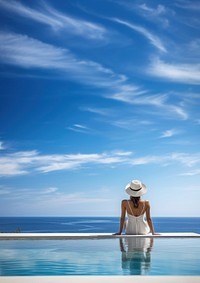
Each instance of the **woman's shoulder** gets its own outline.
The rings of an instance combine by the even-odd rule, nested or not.
[[[125,199],[123,199],[122,202],[123,205],[126,205],[129,200]]]
[[[142,201],[145,205],[150,206],[150,204],[149,200],[144,200]]]
[[[122,202],[122,203],[126,203],[128,200],[127,199],[123,199]]]
[[[144,204],[149,204],[149,200],[141,200],[140,202]]]

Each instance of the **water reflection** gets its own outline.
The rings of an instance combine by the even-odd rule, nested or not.
[[[153,238],[133,237],[129,237],[125,238],[120,238],[119,241],[121,253],[122,257],[121,256],[122,262],[122,268],[127,274],[127,270],[130,275],[143,275],[148,274],[151,268],[151,250],[153,246]]]

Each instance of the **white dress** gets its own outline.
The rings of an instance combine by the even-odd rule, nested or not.
[[[147,223],[144,219],[144,215],[145,203],[143,203],[143,208],[140,215],[138,216],[136,216],[128,214],[128,220],[126,226],[125,232],[126,234],[135,235],[145,235],[149,233],[150,233],[150,229]],[[131,207],[129,202],[128,200],[128,204],[132,214],[133,214],[132,208]]]

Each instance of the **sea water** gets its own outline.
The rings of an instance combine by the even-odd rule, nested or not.
[[[91,233],[116,233],[119,229],[119,217],[0,217],[0,232],[10,232],[19,231],[25,233]],[[200,217],[153,217],[153,222],[155,231],[160,233],[171,232],[189,232],[200,233]]]

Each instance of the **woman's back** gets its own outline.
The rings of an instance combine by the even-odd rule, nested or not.
[[[128,220],[125,231],[127,233],[125,234],[140,235],[144,235],[149,233],[150,231],[149,227],[147,223],[144,219],[144,216],[146,208],[146,202],[144,201],[142,201],[139,203],[137,209],[136,207],[134,208],[132,201],[127,201],[127,210]]]

